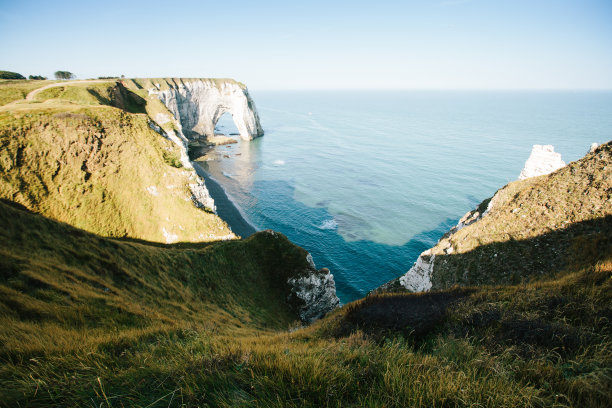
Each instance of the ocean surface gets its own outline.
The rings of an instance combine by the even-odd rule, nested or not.
[[[343,303],[362,297],[369,291],[407,271],[422,251],[430,247],[466,213],[507,183],[517,178],[534,144],[552,144],[566,162],[578,159],[587,152],[592,142],[602,143],[612,139],[612,92],[333,91],[252,92],[266,136],[252,141],[216,147],[207,161],[199,161],[205,171],[220,184],[243,217],[256,229],[273,229],[281,232],[311,253],[318,268],[329,267],[335,278],[338,295]],[[230,114],[225,114],[217,128],[225,134],[237,133]]]

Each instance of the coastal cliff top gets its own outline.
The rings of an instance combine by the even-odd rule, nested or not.
[[[210,84],[219,89],[228,84],[238,85],[241,89],[246,90],[247,88],[245,84],[230,78],[177,78],[168,77],[164,78],[135,78],[127,80],[132,82],[138,87],[148,89],[152,89],[154,88],[163,91],[171,88],[175,88],[183,84],[200,81]]]

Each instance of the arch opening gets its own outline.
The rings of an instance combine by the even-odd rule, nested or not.
[[[238,129],[237,125],[232,114],[228,110],[222,114],[214,125],[214,132],[215,136],[223,136],[230,137],[236,139],[240,137],[240,133]]]

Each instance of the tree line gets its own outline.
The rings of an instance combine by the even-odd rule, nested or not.
[[[16,72],[8,71],[0,71],[0,79],[6,79],[25,80],[26,78],[22,75]],[[76,78],[76,75],[68,71],[56,71],[54,74],[55,78],[59,80],[73,79]],[[29,79],[34,80],[45,80],[48,78],[40,75],[29,75]]]

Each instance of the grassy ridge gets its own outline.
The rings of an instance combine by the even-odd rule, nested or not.
[[[436,257],[432,282],[434,288],[446,288],[458,283],[467,285],[482,284],[516,283],[560,271],[565,267],[580,261],[579,257],[585,250],[604,256],[608,254],[599,246],[609,235],[609,218],[612,214],[612,142],[608,142],[583,158],[571,163],[551,174],[510,183],[498,191],[492,199],[490,212],[478,221],[441,240],[431,251]]]
[[[122,236],[164,242],[170,237],[179,241],[209,241],[232,235],[227,225],[215,215],[198,209],[192,203],[188,184],[194,182],[194,171],[180,168],[178,147],[149,128],[149,116],[137,112],[145,110],[146,101],[114,83],[102,83],[49,88],[36,95],[36,101],[0,111],[0,198],[9,199],[50,217],[105,236]]]
[[[610,233],[610,218],[612,211],[612,142],[608,142],[584,157],[550,174],[512,182],[497,191],[493,197],[482,202],[477,209],[467,214],[464,219],[475,219],[489,208],[488,214],[458,230],[451,230],[440,239],[436,245],[424,254],[436,255],[431,280],[433,289],[445,289],[454,285],[515,284],[553,276],[563,270],[581,264],[582,253],[588,253],[590,261],[597,262],[609,254],[604,248]],[[398,278],[380,287],[384,291],[405,291]]]

